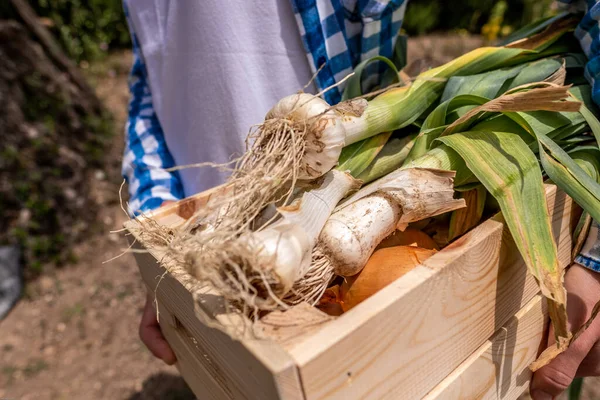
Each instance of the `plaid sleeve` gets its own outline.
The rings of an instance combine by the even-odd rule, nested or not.
[[[177,200],[183,198],[183,187],[178,173],[165,171],[176,164],[167,147],[162,129],[152,104],[152,98],[147,79],[146,69],[136,37],[131,25],[129,23],[132,39],[134,60],[129,81],[129,87],[131,95],[125,131],[125,146],[122,167],[122,173],[128,184],[130,198],[129,203],[130,213],[135,214],[141,211],[148,211],[159,207],[165,200]],[[126,5],[124,1],[125,13],[129,21]]]
[[[575,35],[580,42],[581,46],[589,61],[585,69],[585,74],[592,87],[592,97],[595,103],[600,105],[600,29],[599,25],[600,21],[600,0],[560,0],[560,2],[568,4],[579,11],[585,11],[585,14],[575,31]]]
[[[600,225],[598,222],[594,222],[593,226],[591,228],[586,242],[581,252],[575,260],[575,262],[593,270],[600,273]]]
[[[391,58],[397,36],[403,21],[407,0],[292,0],[293,9],[312,71],[317,74],[315,81],[320,91],[339,82],[350,73],[360,61],[379,55]],[[332,104],[339,102],[343,91],[343,84],[324,93],[325,100]],[[366,84],[379,81],[379,69],[369,70]]]

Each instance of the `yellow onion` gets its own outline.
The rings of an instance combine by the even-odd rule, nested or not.
[[[431,250],[439,250],[437,243],[427,234],[419,230],[411,228],[408,228],[404,231],[396,231],[386,238],[379,244],[378,249],[399,246],[407,246],[418,247]]]
[[[363,269],[360,273],[351,277],[346,277],[340,289],[340,302],[342,309],[346,312],[410,271],[419,265],[434,254],[436,250],[422,248],[411,246],[398,246],[383,248],[375,251]]]

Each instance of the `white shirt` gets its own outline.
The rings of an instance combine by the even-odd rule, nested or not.
[[[263,121],[265,114],[278,100],[299,90],[310,81],[312,74],[289,0],[205,0],[201,1],[129,0],[128,5],[131,21],[140,45],[147,68],[152,100],[170,152],[178,166],[205,162],[222,163],[229,161],[232,154],[241,155],[245,148],[244,142],[250,127]],[[180,171],[186,197],[222,183],[229,174],[210,167],[186,169]]]

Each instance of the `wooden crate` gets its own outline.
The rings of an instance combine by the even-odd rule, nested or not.
[[[189,290],[190,278],[183,273],[169,273],[157,261],[161,256],[153,252],[135,254],[144,281],[152,291],[156,288],[161,327],[177,356],[180,373],[199,398],[235,399],[516,399],[528,387],[530,376],[527,366],[543,348],[547,325],[546,308],[535,281],[529,274],[500,215],[486,221],[430,258],[424,263],[342,316],[295,340],[284,344],[269,340],[252,340],[236,341],[220,331],[205,325],[198,318],[199,308],[211,309],[219,297],[206,293],[201,302],[195,301]],[[549,184],[546,191],[561,266],[567,266],[571,259],[571,233],[577,210],[570,198]],[[218,189],[197,195],[157,212],[152,216],[165,224],[177,225],[190,216],[193,210],[203,206]],[[134,247],[143,250],[143,245],[137,240]]]

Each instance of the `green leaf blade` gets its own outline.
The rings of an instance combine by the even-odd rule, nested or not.
[[[515,134],[486,131],[457,133],[438,139],[460,154],[466,162],[467,166],[499,203],[504,218],[512,234],[516,244],[529,270],[538,280],[544,294],[559,304],[565,305],[565,295],[562,283],[562,270],[559,265],[557,251],[553,237],[541,171],[536,157],[523,140]]]

